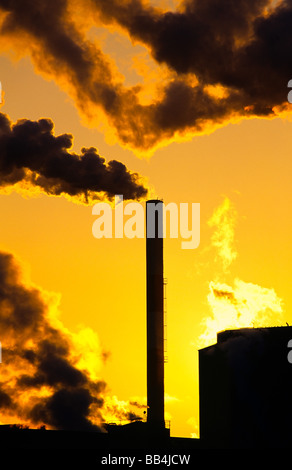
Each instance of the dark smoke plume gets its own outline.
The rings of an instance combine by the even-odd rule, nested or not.
[[[35,2],[31,0],[0,0],[0,7],[5,14],[1,29],[2,35],[9,40],[11,47],[19,51],[25,42],[25,53],[30,54],[38,71],[56,79],[62,78],[60,83],[73,97],[79,109],[90,118],[101,111],[115,131],[121,143],[132,148],[147,150],[180,135],[199,133],[238,119],[261,116],[271,118],[288,109],[287,96],[287,85],[291,77],[292,36],[291,32],[292,12],[292,0],[273,2],[266,0],[186,0],[181,3],[179,10],[171,12],[156,8],[141,0],[68,0]],[[169,78],[156,84],[161,93],[149,104],[140,104],[139,93],[144,85],[125,87],[109,59],[98,45],[89,40],[86,32],[91,26],[100,25],[120,27],[133,40],[145,45],[158,64],[163,64],[169,68]],[[85,8],[87,12],[86,21],[78,16]]]
[[[104,21],[115,22],[125,28],[132,37],[150,46],[153,57],[160,63],[165,63],[180,76],[190,73],[196,76],[201,86],[219,84],[238,93],[238,99],[227,100],[226,104],[233,105],[233,110],[244,110],[244,106],[254,106],[256,114],[272,114],[272,107],[283,104],[287,101],[287,85],[291,72],[291,64],[289,58],[292,47],[291,23],[292,13],[292,0],[281,1],[273,10],[270,0],[210,0],[206,1],[194,0],[185,0],[178,12],[160,12],[152,7],[148,7],[139,0],[120,2],[116,0],[91,0]],[[199,107],[202,102],[196,97]],[[209,114],[213,107],[209,106]],[[189,106],[185,100],[184,105]]]
[[[78,365],[81,350],[76,350],[74,341],[62,324],[55,323],[49,313],[52,306],[51,302],[41,290],[24,281],[19,265],[11,254],[0,252],[0,326],[2,350],[0,389],[0,421],[4,424],[7,420],[31,426],[44,426],[54,429],[63,429],[102,432],[108,413],[115,417],[126,419],[133,418],[129,409],[120,409],[117,401],[113,408],[107,393],[107,384],[101,379],[93,380],[89,370]]]
[[[48,306],[43,298],[41,291],[33,287],[25,285],[21,280],[19,268],[13,256],[6,253],[0,253],[0,324],[2,345],[3,351],[2,355],[0,393],[0,404],[1,418],[12,415],[21,420],[35,424],[45,425],[57,429],[101,430],[100,426],[93,424],[89,418],[90,408],[94,408],[96,421],[102,422],[101,409],[103,405],[103,399],[101,393],[106,389],[103,381],[93,383],[87,373],[78,369],[71,358],[70,342],[63,331],[52,326],[48,318]],[[26,395],[29,400],[23,400]],[[40,392],[46,390],[45,395]]]
[[[21,120],[13,125],[5,114],[0,113],[0,188],[14,185],[20,182],[26,182],[33,187],[37,187],[51,195],[66,195],[85,202],[92,201],[100,197],[100,193],[104,193],[110,199],[116,194],[122,194],[125,199],[138,199],[147,195],[147,190],[139,181],[138,175],[128,171],[124,164],[115,160],[110,161],[106,164],[105,159],[98,155],[96,148],[82,148],[81,155],[70,152],[73,137],[69,134],[55,136],[53,132],[53,122],[49,119],[41,119],[37,121]]]

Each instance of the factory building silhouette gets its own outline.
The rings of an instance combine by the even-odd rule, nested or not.
[[[198,350],[199,374],[199,397],[200,437],[195,439],[174,437],[170,437],[170,431],[165,422],[164,396],[164,306],[163,241],[162,233],[163,213],[163,202],[159,200],[148,200],[146,204],[146,235],[147,342],[147,422],[140,420],[124,425],[107,424],[105,433],[90,432],[20,429],[16,426],[0,426],[0,448],[52,448],[97,449],[101,450],[120,449],[183,449],[194,450],[199,449],[290,448],[292,444],[292,403],[291,399],[292,385],[292,361],[289,357],[289,342],[292,338],[292,326],[277,327],[247,328],[217,332],[217,343]]]
[[[243,328],[236,330],[226,330],[217,334],[217,343],[199,351],[199,385],[200,407],[200,438],[203,445],[212,448],[276,448],[290,448],[292,444],[292,365],[289,361],[289,351],[288,344],[292,337],[292,327]]]

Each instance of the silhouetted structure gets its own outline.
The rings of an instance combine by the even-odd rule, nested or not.
[[[292,327],[275,327],[273,328],[245,328],[220,332],[217,336],[217,343],[199,351],[200,426],[200,438],[203,444],[211,448],[292,448],[292,365],[288,360],[288,342],[292,337]]]
[[[164,413],[164,289],[163,266],[163,202],[158,200],[151,200],[146,202],[146,259],[147,281],[147,404],[148,408],[147,415],[147,421],[154,429],[158,431],[165,428]]]
[[[163,253],[163,203],[159,199],[146,202],[146,262],[147,304],[147,422],[138,421],[123,425],[106,425],[103,432],[84,432],[65,430],[24,429],[18,426],[0,426],[0,447],[4,449],[22,448],[39,449],[91,449],[105,451],[113,449],[170,450],[185,449],[189,451],[197,449],[231,449],[292,448],[292,365],[289,352],[292,347],[289,342],[292,338],[292,327],[256,328],[244,328],[236,330],[227,330],[217,334],[217,343],[199,351],[200,439],[170,437],[170,430],[165,427],[164,410],[164,302]]]
[[[216,344],[199,350],[200,431],[200,439],[193,439],[172,437],[162,429],[158,434],[151,424],[139,421],[124,425],[107,425],[104,432],[58,431],[27,429],[16,426],[0,426],[0,448],[5,449],[27,448],[34,449],[93,449],[103,453],[111,449],[156,450],[174,452],[180,449],[190,452],[200,449],[290,449],[292,445],[292,431],[291,427],[292,415],[291,393],[292,387],[292,364],[288,355],[292,347],[287,345],[292,338],[292,326],[268,328],[244,328],[236,330],[228,330],[218,333]]]
[[[86,431],[55,430],[37,429],[30,429],[22,428],[16,425],[11,426],[7,425],[0,425],[0,449],[93,449],[95,459],[98,455],[105,455],[109,451],[114,451],[115,455],[119,455],[119,451],[125,456],[125,449],[128,453],[153,450],[162,452],[166,451],[185,450],[189,452],[200,447],[199,439],[170,437],[167,433],[161,432],[159,438],[147,423],[139,421],[125,425],[114,425],[106,426],[106,432]]]

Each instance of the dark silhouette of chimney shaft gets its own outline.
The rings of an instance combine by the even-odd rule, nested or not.
[[[158,200],[150,200],[146,202],[146,259],[147,281],[147,404],[148,408],[147,417],[147,422],[157,429],[165,428],[164,411],[164,288],[163,265],[163,202]]]

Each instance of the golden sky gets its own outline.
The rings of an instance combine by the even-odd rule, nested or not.
[[[265,43],[266,62],[258,63],[258,50],[252,43],[260,36],[268,41],[267,28],[281,18],[273,2],[261,2],[237,13],[230,9],[230,30],[223,33],[227,15],[223,8],[218,25],[213,17],[210,21],[214,35],[222,40],[217,50],[206,43],[204,55],[193,48],[184,48],[179,35],[169,52],[163,41],[173,36],[162,23],[166,11],[178,11],[176,20],[193,18],[201,24],[206,21],[209,2],[202,2],[201,10],[193,1],[133,2],[146,19],[141,24],[127,6],[129,2],[74,1],[60,2],[69,8],[64,12],[60,6],[50,19],[48,2],[33,20],[33,4],[27,0],[28,9],[25,15],[0,5],[2,28],[0,73],[3,95],[1,111],[14,123],[20,119],[35,121],[46,118],[54,123],[51,133],[56,136],[69,133],[74,137],[69,153],[82,154],[81,149],[94,147],[105,160],[122,162],[130,172],[137,172],[151,195],[168,202],[201,203],[200,246],[193,250],[182,250],[180,240],[166,239],[164,244],[165,274],[167,281],[167,363],[165,367],[166,419],[170,419],[172,436],[199,436],[198,349],[216,341],[216,332],[228,327],[285,325],[292,322],[292,298],[290,285],[291,253],[291,134],[292,126],[287,98],[288,73],[272,46]],[[91,379],[107,383],[106,390],[101,390],[106,416],[112,412],[111,419],[117,419],[130,409],[129,401],[146,405],[146,342],[145,239],[95,239],[92,234],[92,204],[53,190],[49,176],[43,174],[42,186],[35,183],[29,172],[35,168],[24,165],[27,174],[15,184],[1,184],[0,205],[1,221],[0,251],[13,254],[24,271],[20,285],[35,286],[49,304],[48,320],[66,336],[79,359],[76,363]],[[48,384],[42,387],[17,396],[20,412],[3,407],[1,423],[21,421],[30,423],[29,404],[53,393]],[[5,365],[5,347],[12,349],[18,335],[2,328],[0,335],[3,351],[1,383],[6,383],[6,393],[26,368],[24,364],[10,362]],[[266,23],[251,35],[255,17],[266,18]],[[162,27],[165,37],[151,30],[152,23]],[[37,336],[22,339],[26,348]],[[231,49],[236,60],[229,64]],[[241,77],[235,65],[246,72]],[[132,412],[141,413],[142,408],[134,407]],[[51,31],[50,20],[57,30]],[[181,60],[175,46],[181,49]],[[268,22],[273,14],[277,20]]]

